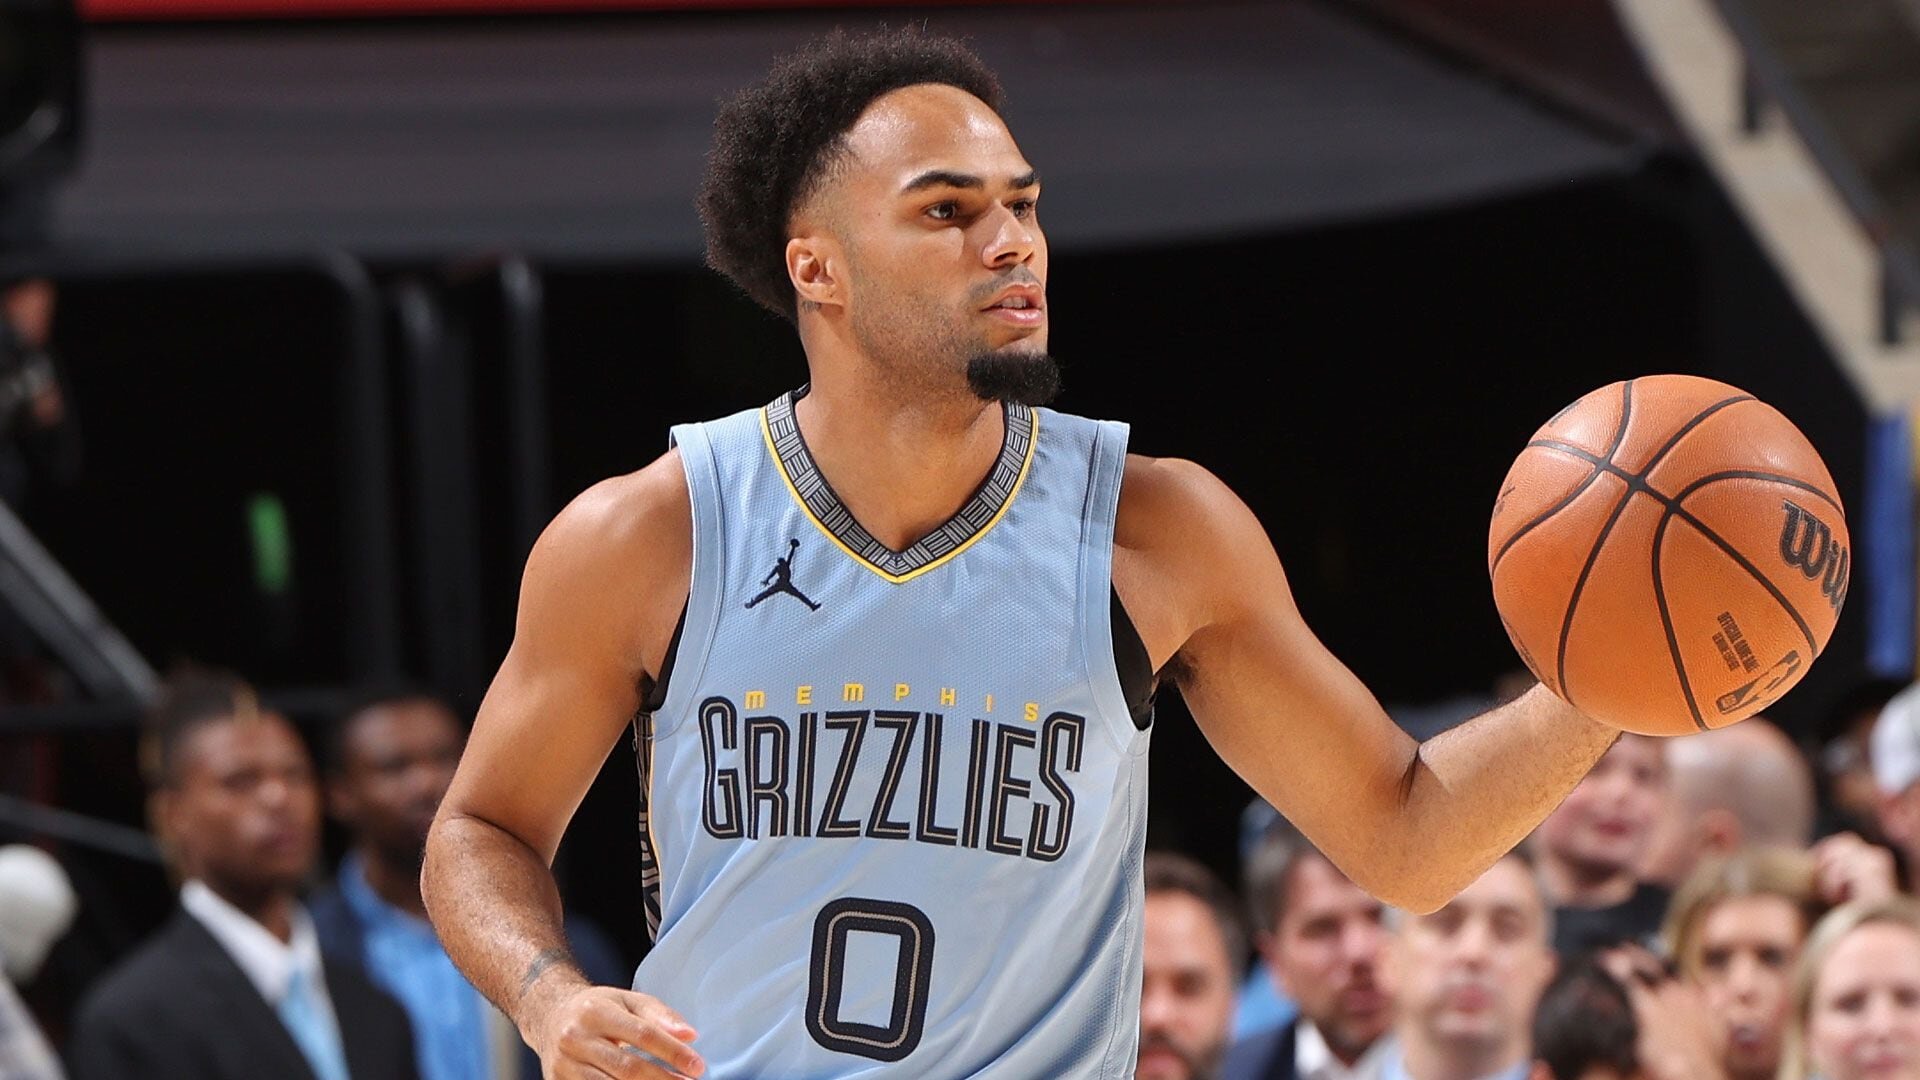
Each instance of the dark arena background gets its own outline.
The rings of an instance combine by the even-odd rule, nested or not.
[[[692,198],[717,100],[821,29],[918,22],[967,36],[1007,82],[1009,126],[1045,179],[1053,351],[1065,364],[1064,410],[1131,423],[1135,451],[1197,460],[1238,490],[1268,528],[1306,620],[1411,732],[1428,735],[1485,708],[1521,665],[1494,612],[1485,557],[1489,514],[1504,472],[1532,431],[1580,393],[1632,375],[1683,371],[1735,383],[1781,409],[1823,453],[1850,513],[1856,558],[1851,598],[1823,658],[1771,715],[1811,751],[1831,733],[1835,703],[1868,676],[1908,678],[1914,657],[1910,410],[1920,358],[1912,245],[1920,235],[1920,161],[1888,149],[1887,115],[1917,132],[1913,68],[1868,92],[1840,93],[1807,53],[1788,0],[1701,2],[1734,26],[1735,108],[1663,65],[1659,27],[1603,0],[1275,0],[1263,3],[1007,3],[954,6],[407,0],[1,0],[0,283],[48,281],[58,295],[48,343],[67,408],[57,447],[9,422],[0,470],[19,530],[4,530],[0,837],[54,850],[82,898],[80,918],[43,975],[34,1003],[53,1016],[166,915],[172,889],[144,835],[136,725],[154,676],[190,661],[239,671],[314,738],[363,687],[406,679],[442,690],[470,717],[511,638],[520,564],[547,519],[596,479],[640,468],[664,450],[668,425],[759,405],[806,377],[796,336],[703,267]],[[1185,850],[1233,880],[1248,789],[1218,760],[1172,690],[1162,691],[1153,742],[1150,844]],[[560,851],[561,890],[635,961],[643,953],[634,756],[625,744],[609,759]],[[1831,239],[1873,268],[1864,290],[1809,269],[1742,154],[1770,139],[1791,141],[1807,182],[1854,230]]]

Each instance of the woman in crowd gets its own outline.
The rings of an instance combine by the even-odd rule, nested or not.
[[[1730,1080],[1773,1080],[1780,1066],[1793,966],[1811,926],[1823,912],[1815,860],[1807,853],[1783,849],[1750,849],[1703,864],[1681,884],[1670,906],[1663,936],[1682,977],[1696,986],[1724,1036],[1724,1069]]]
[[[1793,980],[1781,1080],[1920,1080],[1920,904],[1907,896],[1846,905],[1823,917],[1806,940]]]

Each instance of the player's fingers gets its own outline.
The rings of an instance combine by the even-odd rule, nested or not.
[[[668,1033],[665,1027],[651,1019],[642,1017],[610,994],[597,1000],[568,1020],[558,1036],[555,1048],[563,1059],[594,1065],[620,1080],[669,1074],[663,1069],[646,1072],[643,1059],[626,1053],[624,1047],[639,1048],[682,1075],[698,1077],[704,1070],[704,1063],[691,1048]]]
[[[600,1040],[578,1046],[571,1062],[582,1070],[579,1075],[585,1080],[682,1080],[699,1073],[678,1071],[663,1064],[657,1059],[609,1041]]]
[[[634,991],[611,991],[611,998],[618,1006],[644,1022],[652,1024],[664,1030],[671,1036],[684,1042],[690,1042],[698,1037],[697,1031],[676,1011],[657,998]]]
[[[697,1077],[704,1072],[704,1061],[687,1043],[693,1031],[683,1019],[656,999],[632,992],[620,992],[598,1002],[592,1013],[598,1031],[613,1042],[640,1049],[681,1074]]]
[[[698,1033],[688,1021],[665,1003],[649,995],[629,991],[622,992],[620,1000],[628,1009],[644,1019],[652,1021],[683,1041],[691,1041],[698,1037]]]

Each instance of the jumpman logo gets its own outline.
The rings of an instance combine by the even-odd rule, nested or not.
[[[811,610],[819,610],[820,606],[800,591],[792,582],[793,560],[798,548],[798,540],[790,538],[787,556],[777,558],[774,569],[759,583],[767,588],[744,605],[750,609],[777,594],[785,593],[797,598]]]

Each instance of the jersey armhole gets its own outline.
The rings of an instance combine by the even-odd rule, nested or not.
[[[641,711],[649,715],[658,712],[665,704],[670,686],[671,678],[685,628],[688,608],[692,602],[690,596],[683,606],[662,662],[659,675],[653,680],[652,685],[641,706]]]
[[[1130,716],[1137,730],[1146,731],[1152,725],[1159,675],[1152,669],[1150,654],[1117,592],[1110,587],[1112,639],[1115,667]]]

